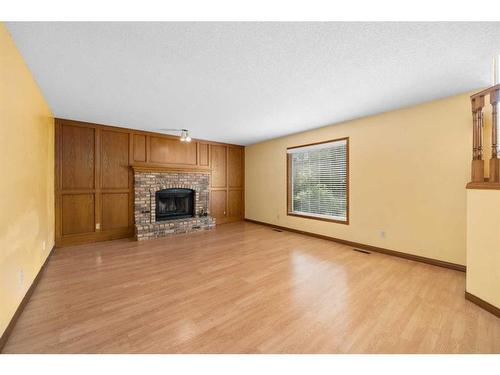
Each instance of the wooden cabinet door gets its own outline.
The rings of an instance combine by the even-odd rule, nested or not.
[[[231,147],[231,145],[228,149],[228,188],[243,188],[244,160],[244,154],[243,156],[244,149],[240,147]]]
[[[231,221],[237,221],[242,219],[243,215],[243,190],[229,190],[228,195],[228,215]]]
[[[62,215],[61,230],[62,236],[70,235],[91,233],[94,232],[95,218],[95,205],[94,194],[65,194],[61,196]]]
[[[101,189],[111,189],[115,188],[128,189],[129,185],[129,134],[125,132],[107,131],[101,131],[101,148],[100,152],[101,166]]]
[[[210,145],[210,157],[212,173],[211,174],[211,188],[225,188],[227,185],[227,146],[221,145]]]
[[[227,218],[227,190],[212,190],[210,200],[210,215],[216,218],[216,223],[220,224],[226,222]]]
[[[60,148],[59,152],[60,156],[61,180],[60,188],[63,190],[91,190],[95,188],[95,130],[92,128],[65,125],[61,127],[60,133],[61,141],[58,145]]]
[[[199,162],[199,166],[204,167],[209,167],[210,163],[209,154],[209,144],[208,144],[200,142],[198,144]]]

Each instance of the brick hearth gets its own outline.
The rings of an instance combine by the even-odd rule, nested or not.
[[[137,240],[146,240],[165,236],[176,233],[185,233],[194,231],[211,229],[215,227],[215,218],[209,216],[199,216],[202,212],[209,213],[209,180],[210,176],[209,172],[167,172],[145,171],[138,169],[134,169],[134,178],[135,198],[134,202],[135,232]],[[195,217],[162,221],[156,221],[156,213],[155,192],[166,188],[184,188],[191,189],[195,191],[194,207]]]

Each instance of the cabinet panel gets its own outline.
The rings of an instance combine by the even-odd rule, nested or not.
[[[238,188],[243,188],[243,168],[244,170],[243,161],[243,148],[228,147],[228,181],[229,187]]]
[[[134,135],[133,136],[133,160],[135,161],[142,162],[146,162],[146,136],[144,135],[140,135],[136,134]]]
[[[62,147],[61,152],[61,169],[62,167],[61,179],[62,189],[90,189],[94,188],[94,173],[95,151],[95,129],[89,128],[74,126],[62,125],[61,143]]]
[[[94,216],[94,194],[73,194],[71,195],[62,195],[62,234],[65,235],[73,234],[94,232],[95,225]]]
[[[106,193],[102,195],[102,229],[104,230],[129,227],[129,193]]]
[[[210,149],[211,171],[212,169],[211,178],[211,186],[215,188],[221,188],[226,187],[227,181],[227,147],[222,145],[211,145]]]
[[[223,220],[226,218],[226,214],[227,196],[226,190],[212,190],[210,196],[210,205],[211,207],[210,214],[218,220]]]
[[[239,218],[243,216],[243,191],[241,190],[230,190],[228,196],[228,216],[234,218]]]
[[[101,131],[101,164],[102,188],[128,188],[129,182],[129,135],[123,132],[105,131]]]
[[[199,165],[202,166],[209,166],[209,145],[205,143],[199,143]]]
[[[178,138],[163,138],[152,136],[150,138],[150,144],[151,162],[155,163],[170,164],[193,165],[197,165],[197,149],[196,142],[180,142]]]

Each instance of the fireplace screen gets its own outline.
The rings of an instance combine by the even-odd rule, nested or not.
[[[156,192],[156,221],[160,221],[184,218],[193,217],[194,215],[194,190],[178,188],[172,188],[168,189],[164,189]]]

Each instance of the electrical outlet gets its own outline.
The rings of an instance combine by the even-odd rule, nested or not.
[[[383,230],[381,230],[380,233],[380,238],[385,238],[386,236],[386,232]]]
[[[96,223],[96,227],[95,225],[96,229],[96,230],[100,230],[100,223]]]
[[[46,250],[46,241],[42,241],[42,251],[45,252]]]

